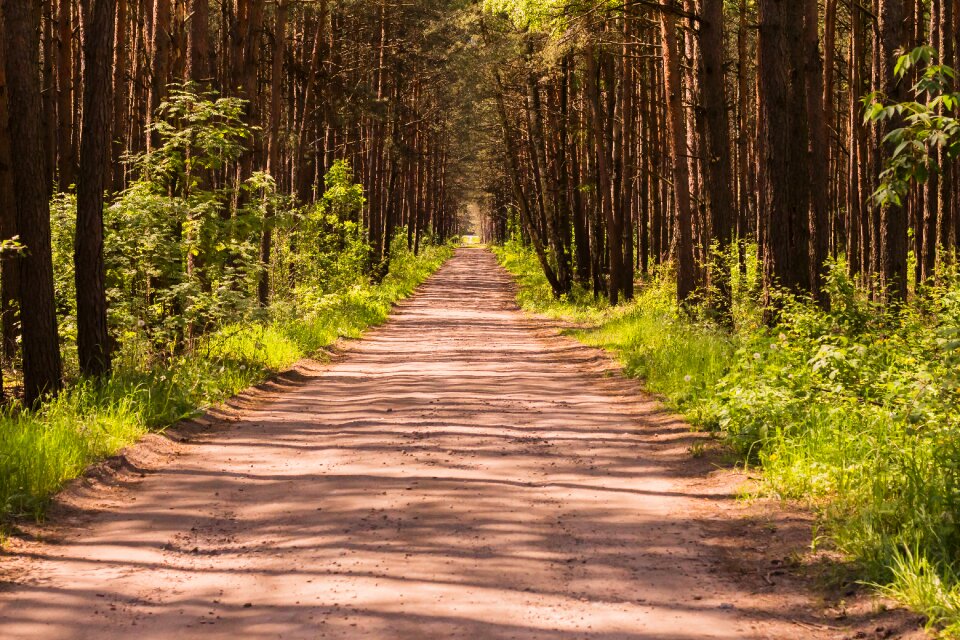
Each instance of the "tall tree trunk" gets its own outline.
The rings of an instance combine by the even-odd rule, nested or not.
[[[738,164],[737,169],[738,210],[737,215],[738,254],[740,273],[746,274],[746,238],[752,217],[752,195],[749,189],[749,179],[752,168],[750,153],[749,109],[749,86],[747,74],[748,47],[747,38],[747,0],[739,0],[738,17],[737,46],[738,55],[737,68],[737,149]]]
[[[760,118],[763,141],[761,205],[767,242],[764,258],[764,270],[769,302],[770,287],[782,286],[799,293],[809,293],[811,289],[810,274],[809,189],[808,184],[809,169],[807,103],[801,58],[795,54],[803,48],[804,5],[793,0],[761,0],[759,4],[759,86]]]
[[[680,303],[684,305],[697,289],[697,272],[694,255],[691,200],[689,190],[689,169],[686,145],[687,136],[686,121],[683,112],[681,82],[681,64],[677,41],[675,11],[661,11],[661,32],[663,52],[665,90],[667,102],[666,116],[669,148],[672,163],[676,213],[675,226],[677,276],[677,296]],[[676,9],[674,1],[667,6]]]
[[[936,248],[949,249],[951,245],[949,231],[954,213],[952,198],[956,175],[956,164],[948,161],[946,150],[940,149],[938,153],[938,164],[943,168],[937,182],[936,219],[926,221],[924,232],[924,242],[928,252],[935,254],[926,256],[925,261],[927,276],[933,275],[937,262]],[[948,65],[954,64],[956,36],[953,27],[956,18],[956,0],[941,0],[938,29],[941,49],[941,60]]]
[[[276,20],[273,37],[274,44],[272,66],[270,104],[267,171],[276,178],[280,173],[280,157],[281,83],[285,50],[285,37],[287,14],[287,5],[285,0],[278,0]],[[269,271],[271,258],[273,205],[267,205],[260,241],[259,254],[261,270],[258,285],[258,300],[261,306],[267,306],[269,299]]]
[[[73,103],[72,60],[73,46],[71,0],[59,0],[57,20],[57,54],[56,58],[57,86],[57,128],[58,186],[61,191],[66,191],[75,179],[75,168],[76,158],[73,134]]]
[[[100,376],[110,370],[110,356],[108,342],[106,289],[104,258],[104,230],[103,219],[104,191],[107,186],[106,173],[110,156],[112,97],[112,70],[116,0],[81,0],[86,35],[84,43],[84,102],[81,134],[80,167],[77,194],[77,217],[74,260],[77,303],[77,342],[80,370],[86,376]]]
[[[834,187],[831,192],[836,196],[842,181],[837,179],[838,171],[843,173],[844,169],[838,161],[838,148],[835,137],[830,135],[831,128],[838,127],[834,105],[835,93],[836,34],[837,20],[837,0],[825,0],[823,48],[823,79],[821,100],[823,107],[823,115],[825,130],[825,142],[827,146],[827,155],[825,159],[828,166],[828,182],[833,182]],[[828,210],[837,211],[841,208],[841,201],[840,197],[835,197],[828,206]]]
[[[827,295],[822,289],[825,265],[829,254],[830,231],[828,213],[829,163],[827,147],[827,125],[823,101],[823,71],[820,53],[818,0],[803,0],[804,8],[803,36],[805,65],[804,78],[806,93],[810,158],[808,162],[809,176],[811,248],[811,274],[810,279],[812,291],[821,305],[827,306]]]
[[[56,79],[54,72],[54,61],[56,48],[54,30],[54,13],[53,0],[42,0],[42,43],[41,58],[42,80],[41,88],[42,122],[41,134],[43,138],[43,146],[46,157],[44,164],[47,170],[46,183],[48,190],[52,191],[57,164],[57,131]],[[81,41],[83,36],[81,29]]]
[[[609,120],[614,115],[605,109],[601,102],[599,83],[600,69],[598,63],[599,43],[587,47],[586,87],[587,99],[590,109],[590,117],[595,153],[595,167],[597,175],[597,195],[599,207],[607,232],[606,245],[609,271],[608,298],[611,304],[617,304],[622,290],[623,262],[621,229],[614,211],[612,173],[609,151],[611,147],[608,143]],[[613,87],[607,87],[610,92]]]
[[[0,46],[0,240],[9,240],[17,236],[17,222],[12,169],[11,144],[9,133],[9,116],[4,47]],[[0,257],[0,310],[2,326],[0,351],[3,365],[9,364],[15,357],[19,335],[18,327],[19,323],[17,308],[19,296],[19,259],[14,255]],[[4,40],[4,25],[2,11],[0,6],[0,43]]]
[[[212,80],[208,64],[210,56],[209,33],[210,29],[209,18],[209,0],[189,0],[189,21],[187,37],[185,76],[187,80],[198,84],[202,88]]]
[[[577,144],[575,136],[571,136],[567,151],[570,161],[570,169],[573,210],[574,246],[577,280],[584,287],[588,286],[591,276],[590,240],[588,226],[588,218],[584,194],[581,189],[582,175],[580,158],[581,154],[581,146]],[[576,95],[577,84],[577,77],[574,66],[569,58],[565,58],[565,71],[567,78],[566,89],[568,93],[567,100]],[[580,115],[583,110],[573,109],[571,114],[572,126],[577,129],[581,128]]]
[[[706,166],[706,174],[711,216],[711,234],[717,249],[712,261],[711,282],[716,291],[716,311],[724,323],[732,323],[732,298],[729,269],[726,260],[732,238],[735,218],[734,207],[734,181],[730,162],[731,152],[724,72],[723,0],[703,0],[700,34],[701,42],[701,85],[703,93]]]
[[[621,279],[621,289],[624,300],[631,300],[634,296],[634,251],[633,228],[635,161],[635,149],[637,129],[635,118],[635,100],[636,88],[635,65],[633,58],[633,34],[631,28],[632,21],[627,15],[623,19],[622,77],[620,83],[620,104],[621,110],[619,180],[619,220],[623,257],[623,271]]]
[[[165,94],[169,76],[169,50],[171,21],[170,6],[171,0],[154,0],[153,4],[152,25],[150,51],[150,82],[147,103],[147,112],[146,116],[147,130],[151,127],[155,113]],[[148,150],[152,149],[157,137],[152,133],[147,136],[147,146]]]
[[[908,282],[907,264],[908,242],[908,218],[905,204],[886,203],[880,210],[881,270],[883,293],[890,301],[902,301],[906,299]],[[906,9],[904,0],[881,0],[878,15],[878,46],[879,58],[877,62],[879,78],[878,90],[894,102],[904,102],[907,98],[907,83],[897,80],[895,73],[898,52],[905,51],[908,44],[908,33],[905,22]],[[888,133],[899,125],[897,120],[884,120],[880,125],[879,140],[883,140]]]
[[[329,12],[328,7],[329,0],[320,0],[316,28],[310,60],[307,70],[303,92],[303,111],[297,135],[296,160],[296,183],[298,187],[297,193],[302,201],[308,201],[311,192],[310,174],[306,169],[306,143],[307,122],[313,119],[314,100],[316,77],[325,59],[327,24]],[[376,141],[372,141],[370,146],[375,146]]]
[[[61,387],[61,363],[53,284],[49,197],[46,179],[47,171],[41,129],[41,100],[39,48],[40,6],[31,0],[3,0],[2,8],[5,30],[3,42],[9,93],[11,155],[18,160],[13,165],[15,201],[20,239],[26,250],[20,261],[22,344],[25,401],[31,406],[45,394],[57,392]]]
[[[546,154],[546,143],[543,131],[543,112],[540,93],[539,80],[532,70],[527,76],[527,96],[530,150],[530,156],[541,216],[545,224],[548,239],[556,265],[556,275],[563,293],[569,293],[571,284],[568,259],[557,222],[557,213],[558,199],[556,190],[547,187],[548,164]]]
[[[859,9],[854,9],[851,13],[851,26],[849,66],[850,85],[849,108],[849,128],[848,147],[849,151],[848,170],[849,185],[847,203],[847,243],[846,250],[850,275],[862,274],[864,267],[864,245],[866,238],[866,217],[864,213],[864,201],[862,173],[865,156],[863,149],[865,142],[865,131],[860,113],[860,95],[864,93],[863,64],[864,41],[863,16]]]
[[[244,53],[242,67],[239,80],[241,88],[241,97],[247,101],[247,121],[252,126],[260,126],[260,112],[257,88],[257,73],[260,62],[260,39],[263,26],[263,17],[265,0],[241,0],[248,5],[249,12],[243,30]],[[254,158],[263,158],[263,136],[255,131],[249,148],[241,159],[241,170],[240,179],[245,180],[250,176],[253,166]]]
[[[122,160],[123,154],[127,147],[126,127],[128,114],[128,99],[130,72],[129,66],[130,58],[136,55],[135,50],[128,50],[127,31],[129,19],[127,13],[130,0],[117,0],[117,6],[114,45],[113,84],[113,105],[112,128],[113,133],[111,161],[114,191],[121,191],[125,185],[125,178]]]

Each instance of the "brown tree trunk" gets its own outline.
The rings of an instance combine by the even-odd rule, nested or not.
[[[166,93],[166,87],[169,75],[169,49],[170,37],[169,30],[171,25],[170,4],[171,0],[154,0],[153,7],[151,40],[150,49],[150,82],[148,95],[146,120],[148,130],[151,125],[156,111]],[[147,136],[147,145],[148,151],[154,147],[156,136],[152,134]]]
[[[247,118],[250,125],[255,126],[260,126],[260,112],[257,91],[257,72],[260,61],[261,46],[259,41],[263,24],[263,17],[265,0],[243,0],[248,6],[249,11],[245,25],[241,24],[244,46],[243,64],[240,79],[241,85],[241,97],[248,101],[247,108]],[[253,159],[262,157],[263,143],[263,136],[255,132],[249,149],[242,160],[241,181],[250,176]]]
[[[75,170],[76,156],[73,136],[72,59],[73,48],[71,0],[58,0],[57,29],[56,83],[57,95],[57,132],[58,186],[61,191],[66,191],[75,179]]]
[[[621,231],[614,209],[613,197],[612,170],[610,159],[610,146],[607,142],[609,127],[613,114],[605,109],[601,102],[599,83],[600,69],[598,63],[599,43],[587,47],[586,89],[595,154],[595,168],[597,176],[597,197],[602,219],[606,224],[606,244],[609,273],[609,278],[607,290],[610,303],[617,304],[622,290],[623,260]],[[612,87],[607,88],[612,91]]]
[[[765,282],[769,297],[770,287],[782,286],[799,293],[809,293],[811,289],[810,275],[809,190],[805,177],[809,176],[807,104],[801,57],[795,54],[803,49],[804,5],[793,0],[761,0],[759,4],[759,86],[760,118],[763,140],[761,201],[767,245],[764,255]]]
[[[54,71],[54,61],[56,48],[54,30],[54,13],[53,0],[42,0],[42,43],[41,58],[42,80],[41,88],[42,122],[41,134],[43,139],[43,147],[46,158],[44,163],[47,173],[45,177],[48,190],[52,192],[57,164],[57,128],[56,81]]]
[[[310,173],[306,170],[306,143],[307,121],[313,119],[314,98],[317,73],[321,71],[321,66],[325,57],[328,14],[328,0],[320,0],[315,33],[312,50],[305,80],[303,94],[303,111],[298,130],[296,154],[296,183],[298,188],[297,193],[302,201],[307,201],[312,190],[311,185]]]
[[[113,114],[112,118],[113,144],[110,160],[112,168],[112,180],[114,191],[121,191],[125,185],[124,168],[122,164],[122,156],[127,147],[126,125],[127,119],[129,83],[130,74],[129,63],[131,55],[128,49],[127,27],[129,18],[127,14],[128,0],[117,0],[117,6],[114,45],[113,84]]]
[[[729,271],[726,258],[732,240],[735,217],[734,208],[734,180],[730,163],[731,152],[724,72],[723,0],[703,0],[700,34],[701,42],[701,86],[703,90],[706,174],[711,217],[711,235],[718,251],[712,260],[711,283],[716,291],[716,312],[725,323],[732,323],[732,297]]]
[[[574,241],[574,247],[577,281],[584,287],[588,286],[591,276],[590,240],[588,228],[588,217],[586,209],[585,197],[581,189],[582,179],[582,172],[580,159],[581,153],[580,147],[573,136],[567,151],[569,156],[573,213]],[[568,93],[567,101],[576,95],[577,79],[574,66],[569,58],[565,58],[565,71],[567,78],[566,89]],[[581,110],[573,109],[571,115],[572,121],[571,125],[577,129],[581,128],[580,119]]]
[[[77,219],[74,256],[77,303],[77,342],[80,370],[86,376],[101,376],[110,370],[110,357],[108,341],[106,287],[104,260],[104,230],[103,221],[104,191],[107,187],[106,172],[111,150],[112,70],[116,0],[81,0],[86,36],[84,43],[84,100],[81,138],[79,178],[77,192]]]
[[[634,296],[634,267],[633,214],[634,208],[635,148],[637,127],[635,121],[635,104],[636,80],[634,70],[632,34],[630,17],[624,16],[623,20],[622,77],[620,83],[620,106],[621,110],[619,180],[619,207],[618,220],[621,230],[623,272],[621,278],[621,289],[624,300],[631,300]]]
[[[834,226],[842,220],[837,213],[843,209],[841,193],[845,181],[838,179],[838,173],[845,172],[845,167],[839,161],[837,138],[840,128],[834,107],[835,71],[837,52],[837,0],[825,0],[823,22],[823,85],[821,99],[823,106],[824,142],[827,146],[825,161],[827,165],[827,185],[828,197],[827,214],[832,217]],[[837,254],[837,238],[828,238],[827,243],[833,250],[833,255]],[[837,129],[837,135],[831,135],[831,129]],[[822,270],[824,263],[820,262],[817,266]]]
[[[672,163],[676,213],[675,228],[677,274],[677,296],[680,303],[684,305],[697,289],[697,272],[694,255],[691,200],[689,190],[689,169],[686,146],[687,135],[685,118],[683,113],[680,68],[681,64],[677,41],[674,12],[661,11],[661,32],[663,52],[665,89],[667,102],[666,116],[669,148]],[[675,2],[668,5],[675,7]]]
[[[273,37],[274,43],[271,82],[267,172],[276,178],[280,173],[280,157],[281,83],[285,50],[285,37],[287,14],[287,3],[283,0],[278,0],[276,20]],[[260,241],[259,256],[261,271],[258,284],[258,300],[261,306],[267,306],[269,299],[269,270],[271,257],[273,205],[267,205]]]
[[[823,101],[823,71],[820,53],[818,0],[803,0],[804,8],[803,36],[805,65],[804,78],[807,104],[808,129],[810,158],[808,162],[809,174],[811,253],[811,289],[822,306],[828,305],[827,295],[822,289],[825,265],[829,255],[830,228],[828,214],[829,162],[827,153],[827,125]]]
[[[546,143],[543,131],[543,112],[540,93],[539,80],[533,71],[527,73],[527,113],[530,148],[530,156],[538,204],[556,266],[556,275],[563,293],[569,293],[571,285],[568,258],[562,241],[560,229],[557,224],[557,213],[558,199],[556,191],[547,187],[548,163],[546,153]]]
[[[737,172],[738,207],[737,230],[739,244],[738,251],[739,264],[741,273],[746,274],[746,238],[752,217],[753,210],[751,206],[752,199],[749,187],[749,178],[752,167],[750,160],[749,103],[749,85],[747,75],[748,46],[747,39],[747,0],[739,0],[738,16],[737,47],[738,52],[737,69],[737,155],[738,159]]]
[[[3,41],[9,96],[11,155],[18,160],[13,164],[14,191],[20,240],[26,249],[20,261],[22,344],[25,401],[31,406],[45,394],[57,392],[61,387],[61,364],[53,282],[49,197],[46,179],[47,171],[41,129],[41,98],[39,49],[40,5],[30,0],[3,0],[2,8],[5,30]]]
[[[849,151],[848,170],[849,187],[848,191],[847,234],[847,243],[846,250],[850,275],[862,274],[864,267],[864,246],[867,236],[866,217],[864,213],[864,200],[862,175],[865,156],[863,149],[865,142],[865,132],[859,106],[859,100],[864,88],[863,71],[863,58],[864,44],[862,12],[856,9],[851,14],[851,35],[849,67],[850,81],[849,112],[849,128],[848,147]]]
[[[886,203],[880,210],[881,272],[883,293],[890,301],[902,301],[906,299],[908,282],[907,264],[908,242],[908,218],[905,204]],[[907,85],[896,78],[895,69],[898,51],[905,51],[908,44],[908,35],[905,23],[906,9],[904,0],[880,0],[878,19],[878,46],[879,58],[877,62],[879,78],[878,90],[892,102],[904,102],[907,98]],[[884,120],[880,125],[878,134],[881,141],[893,129],[899,126],[897,120]]]
[[[9,133],[8,102],[4,48],[0,45],[0,240],[10,240],[18,234],[12,169],[11,144]],[[19,297],[19,259],[14,255],[1,257],[0,266],[0,309],[2,328],[0,335],[2,342],[2,363],[7,366],[15,358],[19,334],[18,327],[19,323],[17,306]],[[0,43],[4,40],[4,26],[2,12],[0,7]]]
[[[210,28],[209,19],[209,0],[189,0],[189,23],[187,35],[185,76],[187,80],[198,84],[201,88],[209,83],[211,79],[211,74],[208,68],[208,62],[210,57],[209,32]]]
[[[948,162],[946,151],[940,149],[938,153],[939,166],[943,167],[937,182],[936,210],[934,219],[925,220],[924,242],[928,252],[924,261],[927,277],[933,275],[936,267],[937,249],[949,249],[951,245],[949,231],[953,214],[953,189],[956,172],[956,164]],[[941,58],[947,66],[954,64],[955,48],[955,33],[952,27],[956,18],[955,11],[956,7],[955,0],[941,0],[938,29],[941,49]]]

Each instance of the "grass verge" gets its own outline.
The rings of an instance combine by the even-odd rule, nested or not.
[[[452,254],[451,246],[425,247],[417,257],[403,251],[396,256],[387,277],[379,284],[364,284],[320,297],[305,307],[277,304],[262,322],[225,326],[202,340],[190,353],[147,365],[133,353],[118,361],[114,375],[102,383],[79,382],[35,412],[9,410],[0,417],[0,519],[28,515],[40,518],[51,496],[94,461],[113,454],[149,431],[160,430],[225,399],[335,342],[340,337],[359,337],[367,327],[384,322],[395,302],[409,295]]]

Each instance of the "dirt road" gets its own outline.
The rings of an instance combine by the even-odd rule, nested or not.
[[[510,280],[485,250],[463,248],[416,296],[399,307],[390,322],[350,348],[332,364],[307,371],[303,380],[183,445],[167,460],[137,463],[117,485],[80,494],[80,509],[54,517],[45,542],[22,543],[3,561],[19,575],[0,592],[0,638],[159,638],[594,639],[795,638],[838,637],[796,619],[808,596],[788,591],[763,595],[724,566],[708,523],[733,505],[729,487],[711,484],[689,454],[689,428],[638,393],[635,384],[612,373],[605,357],[545,330],[516,310]]]

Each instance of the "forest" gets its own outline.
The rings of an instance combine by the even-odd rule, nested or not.
[[[517,301],[546,322],[561,322],[579,342],[607,350],[659,400],[709,437],[690,446],[691,457],[716,456],[759,477],[756,492],[816,514],[816,546],[841,555],[851,580],[920,613],[931,630],[960,637],[960,273],[956,256],[960,232],[960,2],[942,0],[0,0],[0,319],[3,407],[0,413],[0,520],[41,519],[55,494],[92,464],[310,358],[328,358],[341,338],[359,338],[454,256],[463,236],[477,235],[518,282]]]

